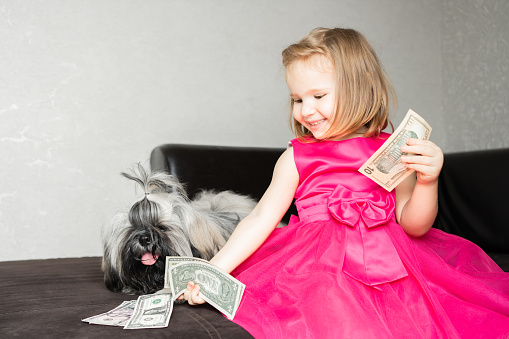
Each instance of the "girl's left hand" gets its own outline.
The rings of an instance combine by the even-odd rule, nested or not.
[[[406,155],[401,157],[401,161],[406,164],[407,168],[415,170],[417,174],[417,183],[424,185],[432,184],[437,182],[443,163],[443,154],[441,149],[431,141],[409,138],[407,141],[407,145],[401,147],[401,151],[405,153],[414,153],[411,155]]]
[[[186,300],[191,305],[197,305],[205,303],[205,299],[204,301],[199,295],[200,289],[199,285],[195,285],[191,280],[188,284],[186,289],[183,294],[178,297],[177,300],[181,301]]]

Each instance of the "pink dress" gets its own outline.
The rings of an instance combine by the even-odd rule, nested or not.
[[[390,193],[357,171],[361,166],[383,143],[389,134],[383,134],[380,139],[361,138],[313,143],[302,143],[297,140],[292,141],[294,156],[300,179],[295,196],[299,218],[293,218],[287,227],[276,229],[259,249],[231,274],[247,285],[244,296],[234,321],[257,338],[509,338],[509,273],[505,273],[476,245],[462,238],[433,229],[418,239],[407,235],[395,219],[395,191]]]

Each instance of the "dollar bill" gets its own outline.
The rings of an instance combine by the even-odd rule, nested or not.
[[[360,167],[359,172],[363,174],[390,192],[400,183],[414,171],[406,168],[401,161],[401,156],[407,154],[401,152],[401,147],[406,144],[408,138],[412,138],[424,140],[429,140],[432,128],[425,120],[414,111],[410,109],[401,123],[395,131],[373,155]]]
[[[200,258],[180,256],[166,256],[165,274],[164,279],[164,289],[169,289],[171,288],[170,283],[171,268],[179,264],[187,262],[200,262],[207,263],[209,262],[205,260]],[[177,297],[181,294],[174,294],[175,297]]]
[[[168,326],[173,307],[173,298],[172,294],[156,294],[154,295],[143,295],[138,298],[133,314],[125,326],[124,329],[160,328]]]
[[[244,284],[218,268],[207,262],[195,261],[188,261],[176,265],[170,268],[169,283],[173,294],[177,296],[184,292],[190,280],[200,286],[200,296],[211,305],[227,316],[230,320],[233,319],[240,303],[245,288]]]
[[[124,301],[123,303],[112,310],[98,315],[87,318],[82,320],[83,322],[87,322],[91,324],[105,325],[114,326],[125,326],[131,317],[135,308],[136,300],[129,301]]]

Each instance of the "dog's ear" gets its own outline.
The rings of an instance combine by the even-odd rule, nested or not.
[[[104,281],[105,285],[110,291],[118,293],[122,291],[124,287],[118,274],[113,268],[111,264],[106,261],[108,260],[103,259],[102,265],[102,269],[104,273]]]
[[[185,197],[187,196],[187,194],[184,187],[175,176],[162,171],[158,171],[148,172],[139,162],[135,167],[131,169],[130,173],[124,172],[120,173],[125,177],[134,181],[140,185],[146,194],[151,193],[156,193],[161,192],[172,193],[176,192]]]

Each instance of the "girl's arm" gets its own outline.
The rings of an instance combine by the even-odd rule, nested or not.
[[[293,148],[288,148],[281,156],[275,166],[271,183],[257,205],[249,215],[240,222],[224,246],[210,261],[214,265],[229,273],[258,249],[279,223],[291,204],[298,184],[299,178],[293,155]],[[199,286],[190,282],[183,298],[188,300],[189,304],[200,304],[204,302],[202,298],[198,296],[199,290]]]
[[[257,205],[253,210],[236,228],[225,245],[210,261],[212,263],[229,273],[258,249],[278,224],[288,209],[293,199],[298,183],[299,178],[293,156],[293,148],[290,148],[282,154],[275,167],[272,180],[268,188]]]
[[[414,139],[408,139],[407,145],[402,147],[402,152],[417,154],[418,155],[402,156],[401,160],[406,164],[408,168],[416,170],[416,173],[410,176],[402,182],[396,188],[396,217],[399,223],[408,235],[417,237],[421,236],[428,232],[432,226],[438,211],[438,179],[443,163],[443,154],[440,148],[430,141]]]

